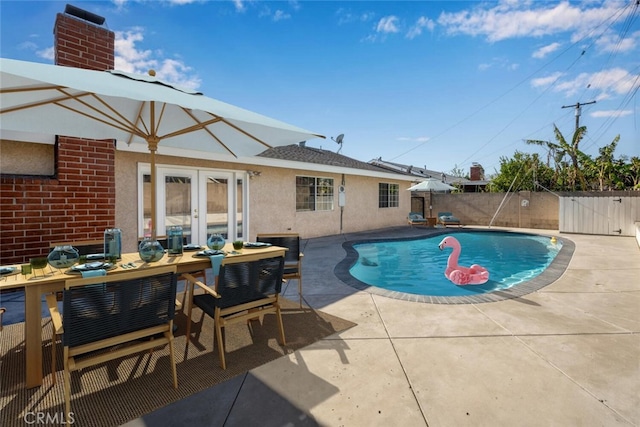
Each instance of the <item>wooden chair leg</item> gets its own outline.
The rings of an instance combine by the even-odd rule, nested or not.
[[[192,321],[191,318],[192,313],[193,299],[194,285],[187,281],[187,288],[185,293],[188,293],[188,301],[187,320],[186,333],[185,356],[186,360],[188,347],[190,342],[191,326]]]
[[[223,330],[222,332],[223,327],[220,324],[222,319],[217,318],[215,321],[215,332],[218,346],[219,358],[221,367],[224,371],[226,368],[225,351],[224,347]]]
[[[51,355],[52,359],[51,366],[52,384],[55,385],[56,383],[56,344],[57,340],[56,329],[54,324],[52,320],[52,329],[51,348],[52,350]]]
[[[279,304],[277,304],[276,308],[276,312],[278,324],[279,331],[280,335],[281,343],[283,346],[286,345],[286,342],[284,330],[283,321]]]
[[[64,352],[64,384],[65,406],[65,416],[67,423],[71,423],[70,417],[71,407],[70,409],[71,391],[71,380],[69,363],[68,358],[69,354],[68,353],[68,349],[69,348],[65,347]]]
[[[174,389],[178,388],[177,374],[175,357],[174,346],[174,340],[172,330],[173,332],[173,321],[169,321],[169,329],[166,334],[166,335],[169,340],[170,362],[172,366],[173,385]]]

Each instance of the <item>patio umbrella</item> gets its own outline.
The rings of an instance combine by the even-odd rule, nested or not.
[[[428,178],[423,181],[408,188],[408,190],[413,191],[443,192],[450,191],[456,188],[443,182],[435,178]],[[432,217],[432,206],[430,203],[429,210],[429,217]]]
[[[428,178],[423,181],[408,188],[408,190],[413,191],[419,191],[442,192],[455,190],[456,188],[441,181],[435,178]]]
[[[205,96],[201,93],[177,88],[151,76],[136,75],[112,70],[98,71],[29,62],[0,58],[0,129],[8,131],[63,135],[94,139],[114,139],[130,144],[146,143],[151,155],[151,216],[153,237],[156,233],[155,190],[155,155],[159,145],[230,155],[237,157],[252,156],[274,146],[286,145],[323,136],[265,116]]]

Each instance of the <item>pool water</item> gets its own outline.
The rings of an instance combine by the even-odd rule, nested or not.
[[[350,273],[353,277],[366,284],[393,291],[422,295],[441,296],[459,296],[474,295],[507,289],[532,279],[544,271],[554,259],[561,248],[561,242],[552,243],[549,237],[516,233],[498,232],[456,232],[448,235],[454,236],[462,245],[458,265],[467,266],[478,264],[489,270],[489,281],[481,285],[458,286],[447,279],[444,274],[451,248],[445,248],[441,251],[438,246],[446,234],[410,240],[400,240],[357,244],[353,245],[359,256],[358,261],[350,268]]]

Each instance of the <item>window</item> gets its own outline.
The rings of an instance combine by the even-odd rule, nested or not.
[[[379,183],[379,208],[395,207],[399,207],[399,185],[395,184]]]
[[[333,210],[334,190],[333,183],[333,179],[329,178],[308,177],[304,176],[296,176],[296,211],[308,211]]]

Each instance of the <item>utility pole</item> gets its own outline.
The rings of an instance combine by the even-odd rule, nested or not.
[[[596,103],[595,99],[594,101],[583,103],[578,102],[574,105],[562,106],[562,108],[576,108],[575,117],[575,126],[576,132],[579,127],[579,121],[581,113],[581,106],[586,105],[592,104]]]

